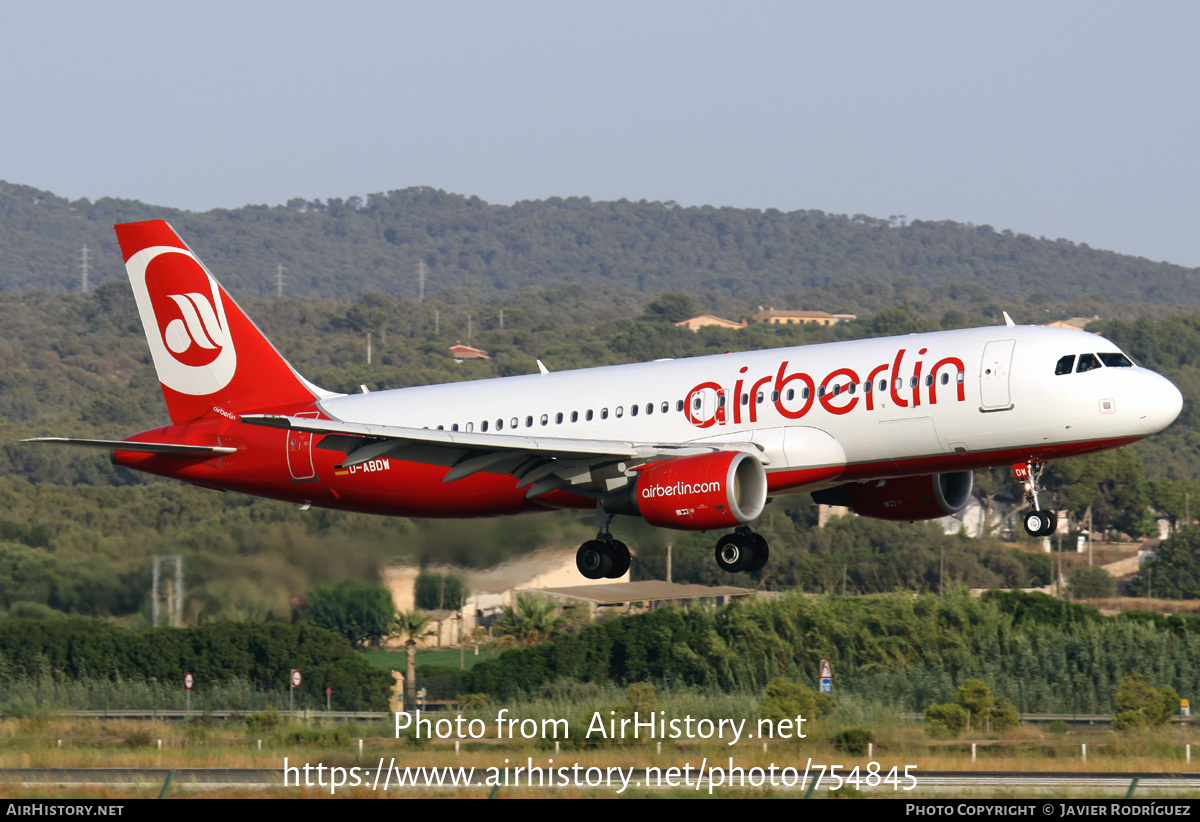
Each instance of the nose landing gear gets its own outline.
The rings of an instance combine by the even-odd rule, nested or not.
[[[1047,537],[1056,532],[1058,521],[1055,512],[1041,509],[1038,498],[1039,480],[1044,468],[1044,463],[1034,463],[1019,463],[1013,466],[1014,477],[1023,481],[1025,500],[1032,506],[1032,510],[1026,513],[1023,519],[1023,524],[1027,534],[1033,537]]]

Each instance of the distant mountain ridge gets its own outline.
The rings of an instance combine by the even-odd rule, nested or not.
[[[167,218],[236,296],[267,296],[275,294],[277,266],[282,265],[287,296],[356,299],[369,292],[416,297],[418,261],[427,265],[426,295],[465,287],[488,297],[504,292],[577,283],[589,288],[609,285],[655,293],[670,290],[763,298],[842,280],[858,282],[911,280],[924,289],[978,283],[990,293],[1027,296],[1038,293],[1066,301],[1093,292],[1112,302],[1140,302],[1164,305],[1200,305],[1200,270],[1099,250],[1064,240],[1047,240],[966,223],[918,221],[909,223],[820,212],[677,206],[671,203],[554,198],[502,206],[430,188],[414,188],[323,202],[294,199],[283,205],[192,212],[111,198],[72,201],[32,187],[0,181],[0,291],[79,290],[81,246],[88,245],[91,285],[125,276],[111,226],[118,222]]]

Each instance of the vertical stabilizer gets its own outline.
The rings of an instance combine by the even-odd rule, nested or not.
[[[296,373],[165,221],[148,221],[114,226],[171,420],[179,423],[215,413],[235,414],[310,405],[321,393]]]

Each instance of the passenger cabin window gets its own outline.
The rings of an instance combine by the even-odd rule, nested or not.
[[[1075,355],[1067,355],[1060,358],[1056,364],[1055,375],[1062,375],[1071,373],[1073,369],[1075,360]]]
[[[1133,363],[1123,354],[1118,352],[1112,352],[1110,353],[1099,353],[1098,356],[1105,366],[1110,367],[1133,367]]]
[[[602,408],[600,412],[600,416],[601,420],[607,419],[608,415],[608,408]]]
[[[564,416],[562,412],[557,412],[555,418],[555,423],[560,424],[563,422]]]
[[[684,400],[677,400],[676,405],[676,410],[681,413],[684,409]]]
[[[623,416],[624,410],[623,406],[618,406],[615,410],[615,417],[620,418]]]
[[[531,416],[527,416],[525,422],[525,424],[527,428],[532,427],[533,423],[533,417]]]
[[[571,411],[570,422],[574,423],[578,421],[579,415],[577,411]]]
[[[518,428],[519,421],[517,417],[513,417],[510,421],[510,427],[514,429]]]
[[[654,403],[646,403],[645,414],[652,414],[654,411]]]
[[[639,406],[636,404],[632,404],[630,410],[631,416],[637,416],[639,411]]]
[[[497,419],[496,422],[496,430],[498,431],[503,430],[504,424],[503,419]]]
[[[473,422],[468,422],[466,425],[466,429],[465,429],[467,433],[473,432]]]
[[[548,424],[548,419],[549,419],[547,414],[542,414],[540,418],[540,423],[543,427]]]
[[[669,402],[665,401],[661,404],[660,412],[665,414],[669,412],[670,406]]]
[[[590,422],[593,418],[593,411],[590,409],[585,412],[585,420]]]
[[[456,432],[460,429],[458,424],[452,424],[451,429],[451,431]]]
[[[488,430],[489,424],[487,420],[483,420],[480,427],[481,432],[487,432]]]
[[[1076,369],[1076,373],[1082,373],[1101,368],[1102,366],[1098,358],[1093,354],[1080,355]]]

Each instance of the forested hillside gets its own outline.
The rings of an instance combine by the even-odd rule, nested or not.
[[[573,284],[590,288],[615,287],[651,294],[674,289],[752,300],[780,300],[799,290],[844,284],[903,283],[908,287],[981,286],[991,293],[1071,300],[1090,293],[1115,302],[1200,305],[1200,276],[1196,270],[1093,249],[1063,239],[1046,240],[983,226],[795,211],[678,206],[668,202],[593,202],[586,198],[555,198],[503,206],[423,187],[322,202],[296,198],[281,206],[258,205],[196,213],[116,199],[71,201],[28,186],[0,182],[0,290],[79,290],[81,246],[88,245],[92,284],[125,277],[111,226],[117,222],[158,218],[170,220],[235,295],[266,296],[275,294],[277,265],[284,265],[287,296],[356,299],[371,291],[408,299],[418,296],[418,262],[427,265],[426,295],[466,287],[488,297]],[[827,309],[851,308],[853,287],[843,302]]]

